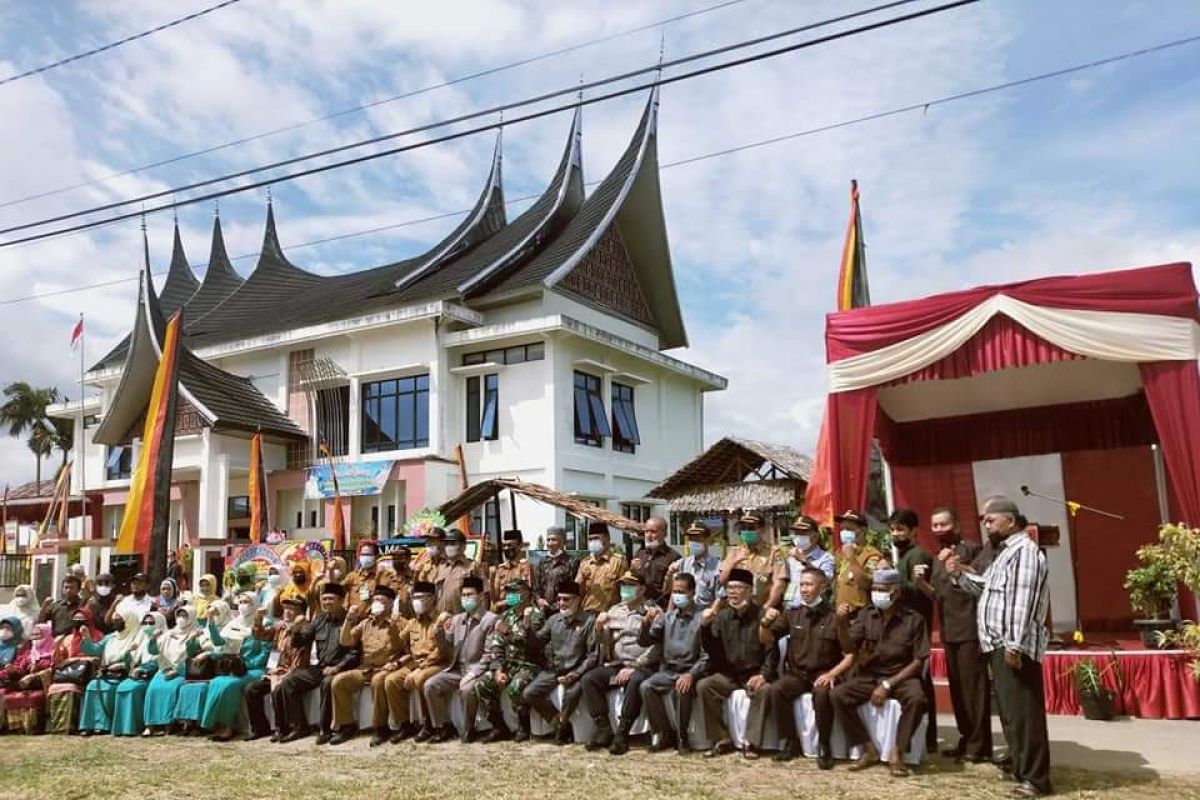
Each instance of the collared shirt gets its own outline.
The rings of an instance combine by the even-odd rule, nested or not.
[[[126,614],[131,613],[136,615],[140,621],[154,609],[154,598],[147,592],[140,600],[132,595],[124,596],[117,604],[114,613],[114,618],[127,616]],[[236,603],[232,608],[236,611]]]
[[[398,629],[402,653],[406,649],[411,658],[413,667],[419,669],[430,666],[445,665],[446,659],[438,646],[436,634],[438,627],[432,614],[425,617],[415,617],[407,621],[398,623]]]
[[[838,570],[834,592],[835,608],[845,603],[857,608],[863,608],[869,604],[870,577],[863,586],[856,580],[853,573],[844,558],[838,558]],[[877,549],[869,545],[860,545],[855,555],[856,560],[868,576],[872,575],[882,556]]]
[[[918,612],[898,604],[889,617],[873,606],[865,609],[854,618],[849,630],[849,645],[857,652],[856,667],[858,674],[881,679],[894,675],[913,661],[927,659],[929,655],[929,639],[925,621]]]
[[[575,559],[564,550],[555,555],[547,554],[538,564],[535,572],[536,596],[554,606],[557,599],[557,589],[561,582],[574,580],[578,569],[578,565]]]
[[[662,649],[661,669],[674,674],[691,673],[697,680],[707,674],[709,659],[702,645],[701,629],[702,609],[693,604],[685,609],[673,608],[665,614],[657,617],[649,626],[642,629],[640,642],[644,645],[660,644]]]
[[[728,605],[722,607],[708,625],[703,627],[704,646],[709,656],[712,671],[721,673],[741,683],[758,673],[769,679],[773,676],[766,663],[767,650],[775,645],[765,645],[759,638],[760,620],[764,610],[754,602],[750,602],[739,611]]]
[[[457,558],[444,560],[439,567],[436,583],[437,587],[437,610],[455,614],[462,611],[460,594],[464,578],[477,574],[477,564],[467,559],[460,554]]]
[[[485,646],[498,620],[498,615],[486,610],[483,614],[470,614],[462,612],[452,617],[449,633],[441,626],[436,626],[435,633],[439,646],[448,657],[449,668],[456,669],[462,674],[474,671],[482,672],[486,665],[484,661],[486,653]]]
[[[618,601],[618,580],[628,567],[628,562],[625,556],[610,549],[599,555],[590,555],[581,561],[576,578],[583,593],[583,610],[595,613],[606,610]]]
[[[804,570],[812,568],[821,570],[825,575],[827,580],[832,584],[835,568],[835,560],[831,554],[817,546],[798,559],[793,555],[794,549],[787,555],[785,562],[788,572],[788,585],[784,597],[784,608],[797,608],[801,607],[799,581]]]
[[[556,675],[573,673],[579,676],[597,665],[599,659],[595,633],[594,616],[587,613],[581,612],[571,619],[562,613],[555,614],[547,619],[535,635],[538,640],[549,645],[547,651]]]
[[[508,583],[515,579],[524,579],[532,590],[535,586],[534,569],[530,561],[524,557],[515,561],[504,561],[490,568],[488,585],[493,606],[500,606],[504,603]]]
[[[942,641],[948,643],[959,643],[978,640],[977,615],[978,597],[956,583],[946,570],[943,561],[935,560],[933,567],[931,582],[935,589],[935,600],[938,611]],[[961,539],[950,548],[963,564],[971,565],[981,572],[986,568],[982,546],[976,542]]]
[[[72,618],[75,612],[85,604],[82,598],[77,597],[73,603],[69,603],[64,599],[57,600],[43,607],[39,614],[39,622],[51,622],[53,634],[59,636],[72,632],[74,628]],[[103,625],[103,619],[96,618],[97,625]]]
[[[427,548],[420,552],[411,563],[411,568],[416,582],[423,582],[436,583],[441,566],[446,560],[444,556],[435,556],[431,549]]]
[[[958,583],[969,591],[979,594],[977,629],[981,652],[988,653],[1001,648],[1019,651],[1039,663],[1045,654],[1048,638],[1045,623],[1049,601],[1046,557],[1024,530],[1009,537],[983,575],[977,576],[964,572]]]
[[[544,648],[535,635],[545,622],[545,616],[541,610],[534,607],[528,621],[524,617],[524,609],[507,608],[500,614],[487,645],[489,667],[513,673],[519,670],[536,670],[545,660]]]
[[[313,650],[316,660],[316,665],[322,667],[338,666],[346,657],[350,648],[343,647],[340,642],[340,631],[343,621],[343,617],[335,618],[324,612],[320,612],[314,619],[312,625],[314,636]]]
[[[394,659],[401,652],[401,645],[396,623],[387,615],[377,617],[372,615],[352,625],[349,617],[343,624],[340,634],[340,641],[343,646],[350,648],[361,647],[361,668],[366,671],[378,669]]]
[[[630,565],[630,570],[641,577],[645,586],[645,594],[647,599],[657,603],[665,591],[664,585],[670,565],[680,559],[680,554],[662,542],[658,548],[643,547],[633,558]]]
[[[373,566],[371,570],[356,569],[347,576],[342,583],[346,590],[346,603],[348,607],[359,605],[364,611],[369,607],[376,587],[380,585],[391,586],[393,573],[389,570],[383,570]]]
[[[902,586],[901,601],[920,614],[924,619],[928,629],[932,629],[934,599],[923,593],[918,586],[914,576],[914,568],[920,564],[926,567],[925,580],[929,581],[932,577],[933,557],[919,545],[915,543],[902,553],[893,545],[893,562],[903,581]]]
[[[709,554],[699,557],[689,555],[674,563],[677,567],[669,572],[663,587],[664,595],[670,595],[670,580],[677,574],[691,574],[696,582],[695,595],[695,603],[701,607],[707,607],[715,601],[720,584],[721,560],[718,556]]]
[[[822,601],[818,606],[811,608],[802,606],[780,614],[771,626],[771,631],[777,639],[787,636],[786,657],[784,664],[786,672],[813,679],[833,668],[841,660],[843,653],[839,637],[836,614],[828,602]],[[779,658],[777,646],[767,657],[773,661]]]
[[[659,660],[661,648],[656,644],[645,646],[640,643],[641,624],[645,615],[646,607],[645,603],[633,608],[621,602],[608,610],[603,628],[611,648],[611,658],[606,659],[607,664],[618,664],[624,667],[636,667],[642,669],[653,669]]]
[[[722,566],[723,569],[741,568],[749,570],[753,574],[755,581],[752,594],[752,598],[757,605],[764,605],[768,597],[774,580],[787,577],[787,572],[783,555],[773,548],[758,554],[747,547],[740,545],[730,549]]]

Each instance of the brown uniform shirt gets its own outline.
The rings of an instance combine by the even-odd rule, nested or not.
[[[464,579],[477,574],[478,566],[474,561],[468,560],[464,555],[460,555],[454,559],[446,559],[439,565],[436,582],[437,590],[437,611],[444,611],[455,614],[462,612],[460,593]]]
[[[814,680],[838,664],[843,655],[836,615],[828,603],[824,601],[815,608],[800,607],[780,614],[770,628],[777,640],[787,635],[786,655],[783,661],[784,667],[781,671]],[[768,657],[771,661],[779,660],[778,646]]]
[[[362,656],[360,669],[365,672],[372,672],[379,669],[395,658],[401,651],[401,642],[397,627],[404,623],[395,623],[389,616],[377,617],[373,615],[352,624],[349,616],[343,624],[340,635],[340,643],[345,647],[361,647]]]
[[[408,618],[413,615],[411,603],[412,586],[415,581],[415,577],[410,569],[407,573],[393,573],[390,586],[396,591],[397,596],[395,604],[395,611],[401,618]]]
[[[417,669],[433,666],[444,665],[446,660],[437,642],[435,616],[430,615],[425,618],[418,617],[397,623],[399,639],[399,652],[406,652],[411,657],[407,665]]]
[[[630,562],[630,569],[643,579],[645,586],[646,598],[653,602],[658,603],[663,594],[663,590],[670,565],[681,558],[678,552],[663,543],[660,547],[653,549],[643,547]]]
[[[849,632],[849,644],[857,652],[856,674],[880,679],[887,678],[897,673],[913,661],[926,659],[929,655],[929,642],[928,633],[924,619],[918,612],[903,606],[897,606],[889,619],[885,617],[883,612],[871,606],[858,614],[851,624]]]
[[[583,598],[582,607],[584,611],[596,613],[607,610],[618,602],[619,596],[617,581],[629,566],[625,556],[611,550],[598,556],[590,555],[580,562],[576,580],[580,585]]]
[[[346,604],[348,609],[358,605],[365,611],[370,605],[376,586],[380,585],[391,586],[393,574],[390,570],[382,570],[375,568],[369,571],[357,569],[350,573],[342,582],[346,590]],[[367,596],[363,597],[364,588]]]
[[[722,570],[737,568],[747,569],[754,575],[755,581],[752,594],[753,601],[760,606],[765,605],[773,582],[779,578],[787,578],[786,556],[774,548],[762,553],[757,553],[742,545],[737,545],[729,551],[722,565]]]
[[[504,605],[507,584],[512,580],[519,578],[523,579],[529,584],[531,591],[535,588],[534,567],[528,559],[522,558],[514,562],[505,561],[489,569],[488,589],[494,610]]]
[[[419,553],[411,562],[410,567],[415,581],[436,583],[437,573],[440,566],[445,560],[444,556],[434,559],[433,552],[427,547]]]
[[[868,605],[869,599],[870,585],[869,580],[864,588],[855,579],[853,574],[845,560],[838,555],[835,589],[835,608],[841,604],[846,603],[856,608],[862,608]],[[877,549],[869,545],[863,545],[858,548],[855,558],[868,576],[873,574],[878,563],[882,556]]]

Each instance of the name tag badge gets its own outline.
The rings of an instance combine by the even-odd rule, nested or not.
[[[315,641],[311,648],[310,661],[310,665],[315,666],[319,665],[319,660],[317,647]]]
[[[369,600],[372,596],[369,587],[363,586],[359,591],[360,600],[365,601]]]
[[[268,659],[267,666],[268,671],[276,669],[278,667],[281,657],[281,653],[277,650],[273,650],[270,654]]]

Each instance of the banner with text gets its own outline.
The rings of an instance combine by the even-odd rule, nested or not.
[[[341,496],[373,496],[381,493],[393,467],[395,461],[374,461],[355,464],[320,465],[308,467],[305,487],[305,498],[310,500],[321,499],[330,499],[335,496],[333,474],[335,469]]]

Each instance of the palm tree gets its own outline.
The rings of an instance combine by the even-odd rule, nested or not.
[[[27,382],[19,381],[10,384],[4,388],[3,395],[6,399],[0,407],[0,426],[7,426],[9,435],[16,437],[29,432],[28,446],[35,455],[35,469],[36,481],[40,484],[42,459],[50,454],[55,446],[54,439],[55,423],[46,416],[46,408],[60,399],[56,388],[36,388]]]

